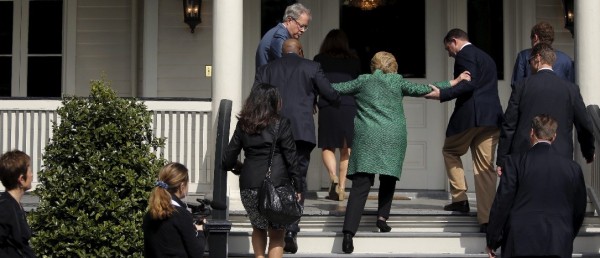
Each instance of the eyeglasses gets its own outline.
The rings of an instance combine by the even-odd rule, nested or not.
[[[302,32],[303,30],[303,32],[307,30],[308,29],[308,25],[305,25],[300,23],[294,18],[290,17],[297,25]]]

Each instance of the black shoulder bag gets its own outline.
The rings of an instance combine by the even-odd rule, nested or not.
[[[258,208],[260,213],[269,221],[274,224],[284,225],[292,223],[299,220],[303,212],[303,207],[298,203],[294,189],[289,181],[281,186],[275,187],[271,179],[272,167],[272,161],[274,154],[275,147],[279,133],[279,129],[280,121],[277,121],[274,129],[275,133],[268,162],[268,170],[258,194]],[[287,174],[287,170],[282,172]]]

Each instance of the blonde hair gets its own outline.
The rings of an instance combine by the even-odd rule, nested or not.
[[[159,172],[157,184],[151,192],[148,203],[148,211],[152,219],[165,219],[171,216],[175,210],[175,209],[171,203],[171,195],[176,193],[182,184],[187,184],[188,180],[188,170],[184,165],[174,162],[166,165]],[[164,184],[161,186],[161,182]]]
[[[378,69],[384,72],[385,73],[397,73],[398,65],[394,56],[390,53],[384,51],[380,51],[375,54],[371,60],[371,72],[373,72]]]

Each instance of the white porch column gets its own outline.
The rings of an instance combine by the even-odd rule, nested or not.
[[[241,95],[242,89],[242,82],[243,44],[243,5],[240,1],[234,0],[214,0],[213,54],[213,78],[212,91],[213,129],[217,126],[216,120],[218,112],[219,104],[222,99],[228,99],[232,101],[232,116],[230,128],[230,134],[232,134],[235,128],[236,122],[235,116],[240,110],[242,99]],[[243,208],[240,199],[238,177],[230,173],[228,176],[228,186],[227,193],[230,199],[229,208]],[[211,138],[213,142],[217,134],[213,134]],[[213,157],[217,160],[221,157]]]
[[[144,19],[143,28],[143,70],[142,75],[143,79],[141,97],[157,97],[158,87],[157,73],[158,71],[158,29],[159,21],[158,17],[159,13],[159,5],[158,0],[147,0],[143,2],[143,21]]]
[[[600,40],[600,16],[597,14],[600,13],[600,1],[588,1],[575,1],[575,63],[576,81],[580,88],[583,99],[586,105],[596,104],[600,104],[600,89],[598,89],[597,83],[600,79],[597,70],[600,65],[600,48],[596,45]]]
[[[600,78],[596,70],[600,65],[600,59],[599,61],[600,51],[596,45],[600,37],[600,27],[597,26],[600,24],[600,16],[597,15],[600,11],[600,1],[583,0],[585,1],[574,1],[575,8],[574,12],[575,16],[575,64],[576,82],[579,86],[585,105],[600,104],[600,89],[598,89],[597,83]],[[576,140],[574,151],[576,159],[582,166],[586,182],[589,182],[591,175],[591,166],[584,161],[579,150],[579,145]]]

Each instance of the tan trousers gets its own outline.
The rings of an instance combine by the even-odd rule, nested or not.
[[[500,132],[498,128],[492,127],[476,127],[446,138],[444,143],[443,154],[449,180],[452,198],[452,202],[464,201],[468,199],[466,192],[468,188],[461,158],[467,151],[470,147],[473,160],[475,191],[477,207],[477,217],[479,224],[488,223],[490,210],[496,193],[496,188],[497,176],[494,165],[496,147],[498,143]]]

